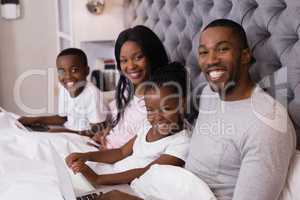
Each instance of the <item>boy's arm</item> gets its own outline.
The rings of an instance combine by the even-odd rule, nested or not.
[[[17,120],[24,125],[42,124],[51,125],[62,125],[67,121],[67,117],[62,117],[58,115],[53,115],[55,116],[49,116],[31,117],[21,117]]]
[[[134,179],[139,177],[145,173],[152,165],[157,164],[164,165],[183,166],[185,162],[182,160],[176,157],[169,155],[166,154],[162,155],[157,159],[145,167],[144,168],[140,168],[128,170],[120,173],[112,174],[98,175],[97,179],[94,181],[97,181],[91,184],[100,185],[108,185],[123,184],[127,184],[134,180]],[[85,175],[84,172],[83,175]]]

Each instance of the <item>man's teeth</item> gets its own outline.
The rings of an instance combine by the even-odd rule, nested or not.
[[[209,76],[214,79],[217,79],[221,77],[225,72],[223,71],[211,71],[210,73],[209,71]]]

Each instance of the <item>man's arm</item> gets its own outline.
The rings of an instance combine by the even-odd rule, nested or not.
[[[255,200],[278,199],[286,181],[290,160],[295,150],[295,140],[293,128],[288,125],[284,133],[275,130],[264,124],[261,124],[251,128],[251,129],[240,145],[241,150],[242,162],[233,197],[233,200]]]

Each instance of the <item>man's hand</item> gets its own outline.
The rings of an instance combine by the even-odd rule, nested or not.
[[[128,194],[123,192],[121,192],[117,190],[113,190],[113,191],[108,192],[104,194],[97,198],[95,199],[98,200],[142,200],[142,199]]]

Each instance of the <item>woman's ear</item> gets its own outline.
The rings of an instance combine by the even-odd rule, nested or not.
[[[180,111],[179,109],[180,113],[180,114],[184,115],[185,114],[187,110],[187,106],[186,101],[187,103],[186,97],[181,97],[180,100]]]

